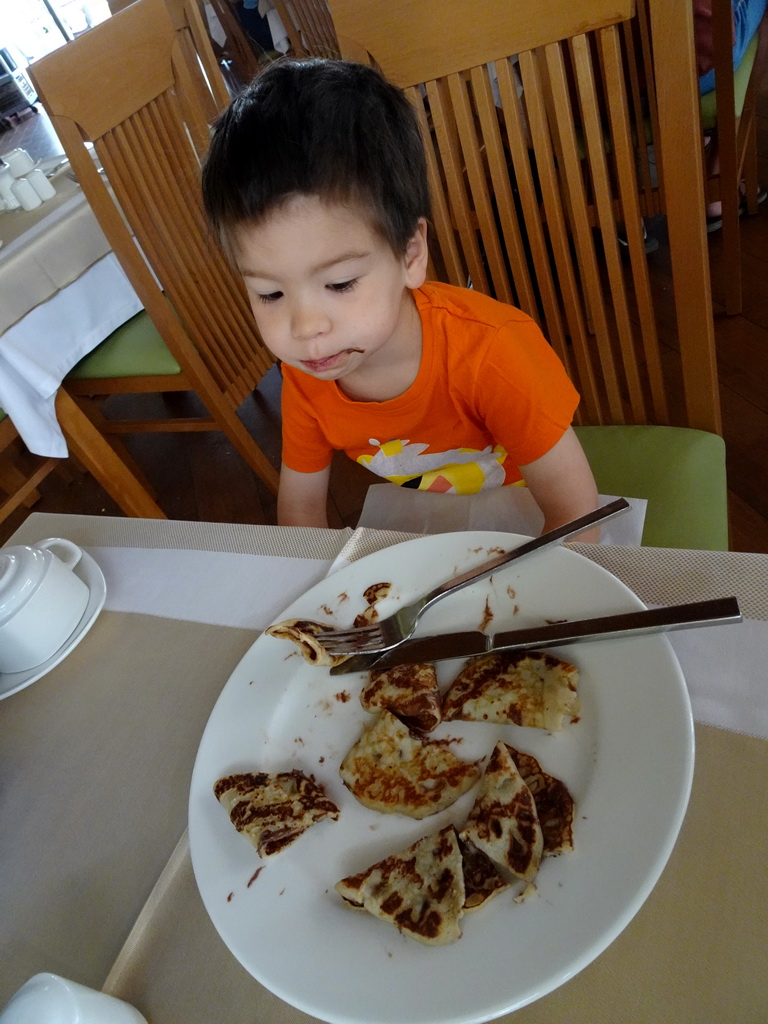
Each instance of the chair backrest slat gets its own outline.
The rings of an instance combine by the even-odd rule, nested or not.
[[[340,56],[339,46],[330,12],[326,0],[275,0],[274,5],[283,22],[290,39],[295,56],[310,56],[328,58],[336,58]]]

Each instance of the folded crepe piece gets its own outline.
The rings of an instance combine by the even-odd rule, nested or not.
[[[444,945],[455,941],[462,935],[459,923],[464,911],[465,893],[461,851],[455,829],[448,826],[435,834],[422,838],[404,850],[387,857],[360,873],[340,880],[334,887],[348,903],[394,925],[403,933],[426,945]]]

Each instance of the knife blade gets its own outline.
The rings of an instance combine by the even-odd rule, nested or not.
[[[534,650],[574,643],[662,632],[670,630],[737,623],[743,619],[736,597],[723,598],[573,621],[565,621],[492,634],[470,631],[412,638],[385,652],[355,655],[330,669],[331,675],[342,675],[374,669],[379,670],[402,665],[470,657],[503,650]]]

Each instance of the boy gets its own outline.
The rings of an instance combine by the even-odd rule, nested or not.
[[[471,290],[425,282],[428,258],[427,223],[430,212],[424,153],[415,115],[403,93],[370,68],[342,61],[275,62],[240,95],[217,123],[203,171],[203,193],[209,220],[243,276],[261,337],[283,366],[283,459],[278,500],[279,524],[327,527],[326,502],[332,452],[339,448],[375,472],[405,486],[464,493],[525,480],[550,529],[597,507],[597,492],[590,468],[570,424],[579,399],[563,368],[533,321],[521,312]]]

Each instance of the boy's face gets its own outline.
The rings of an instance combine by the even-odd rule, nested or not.
[[[316,196],[298,196],[288,201],[257,226],[240,226],[234,238],[238,261],[260,333],[271,352],[285,363],[322,380],[341,380],[358,372],[385,368],[407,355],[416,329],[416,341],[420,340],[420,324],[409,289],[421,286],[426,274],[426,226],[420,226],[403,256],[398,258],[357,207],[322,203]]]

